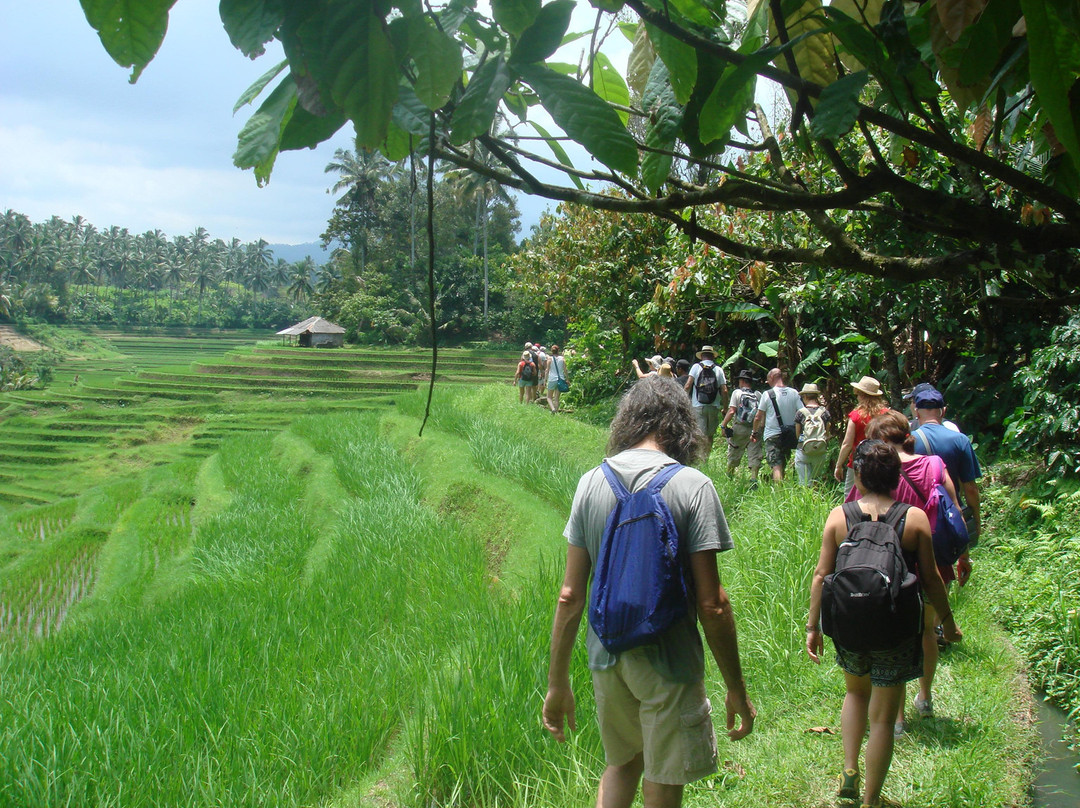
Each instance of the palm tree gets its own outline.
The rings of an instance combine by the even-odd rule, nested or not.
[[[488,223],[492,205],[499,202],[510,203],[510,197],[502,186],[487,176],[468,169],[456,169],[447,173],[447,177],[456,196],[463,202],[474,202],[476,207],[473,247],[473,256],[477,255],[480,247],[479,242],[482,235],[483,279],[484,296],[483,307],[484,327],[488,328],[489,288],[488,238]],[[472,159],[485,165],[495,166],[495,160],[483,146],[473,143]]]
[[[376,219],[376,190],[381,183],[386,180],[393,166],[378,152],[365,151],[357,144],[356,152],[340,149],[335,151],[333,160],[325,167],[324,173],[336,173],[340,176],[328,193],[346,192],[338,199],[338,204],[349,204],[355,209],[358,219],[358,244],[360,251],[359,274],[363,274],[366,265],[369,229]]]
[[[189,276],[191,283],[198,291],[198,318],[201,322],[202,301],[205,290],[216,283],[222,267],[221,258],[218,254],[209,250],[194,266]]]
[[[337,268],[336,263],[332,262],[321,267],[318,271],[318,276],[316,284],[316,291],[320,294],[326,294],[334,290],[336,286],[340,283],[342,276],[341,271]],[[347,252],[343,247],[338,249]],[[339,253],[335,250],[335,256]]]
[[[308,256],[292,265],[292,273],[289,278],[291,282],[287,291],[295,302],[308,298],[313,292],[311,277],[315,270],[314,260],[309,256]]]
[[[248,287],[252,293],[252,322],[254,326],[255,314],[256,293],[264,294],[269,287],[271,276],[270,270],[273,253],[266,241],[260,238],[255,242],[249,243],[245,250],[244,278]]]

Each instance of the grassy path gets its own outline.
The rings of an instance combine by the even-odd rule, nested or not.
[[[423,396],[403,397],[394,409],[295,418],[284,431],[226,436],[215,454],[149,470],[132,482],[89,490],[75,502],[6,516],[0,540],[0,612],[14,595],[50,604],[92,567],[94,586],[69,605],[60,631],[28,644],[0,640],[0,806],[102,805],[417,806],[568,806],[589,804],[602,763],[582,647],[573,662],[580,728],[568,745],[556,746],[538,725],[551,613],[564,551],[561,529],[577,477],[600,457],[605,435],[590,426],[513,404],[507,387],[442,392],[423,439],[416,439]],[[764,486],[756,493],[722,477],[716,480],[738,545],[720,564],[735,605],[746,673],[760,716],[754,735],[736,745],[721,739],[722,770],[688,791],[689,806],[830,806],[840,757],[838,726],[842,681],[835,665],[811,666],[801,649],[807,587],[829,501],[815,492]],[[910,808],[1023,805],[1034,738],[1025,721],[1018,661],[984,605],[990,592],[971,589],[956,604],[966,642],[944,656],[937,697],[938,720],[918,722],[900,743],[886,793]],[[720,700],[717,672],[709,667],[710,692]]]

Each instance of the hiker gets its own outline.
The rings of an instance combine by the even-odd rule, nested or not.
[[[519,398],[519,403],[531,404],[534,400],[537,381],[537,369],[531,353],[527,350],[522,353],[514,378],[514,383],[518,386]]]
[[[687,613],[651,643],[613,654],[602,645],[590,621],[586,642],[606,763],[595,804],[609,808],[627,808],[633,803],[641,779],[644,808],[681,806],[683,786],[717,771],[716,745],[704,683],[704,650],[697,618],[726,686],[726,725],[732,741],[751,733],[756,713],[747,696],[741,670],[732,608],[718,575],[716,555],[733,546],[718,496],[708,476],[686,466],[673,474],[660,493],[670,511],[680,543],[678,556],[687,591]],[[569,676],[570,661],[608,519],[618,501],[601,465],[584,474],[579,482],[564,535],[568,540],[565,576],[558,599],[552,632],[548,687],[543,708],[543,725],[560,743],[565,741],[565,726],[575,730],[575,702]],[[677,383],[654,375],[636,382],[623,397],[611,426],[606,465],[628,491],[643,489],[666,465],[695,461],[703,443],[689,400]]]
[[[681,384],[685,385],[685,381],[689,373],[691,365],[690,361],[686,359],[680,359],[676,361],[675,370],[675,378]]]
[[[704,459],[708,460],[712,450],[715,436],[720,420],[720,409],[727,396],[727,382],[722,369],[715,361],[716,356],[712,345],[706,345],[695,355],[699,361],[692,366],[683,386],[689,393],[699,427],[706,439]]]
[[[913,433],[915,454],[935,454],[942,458],[952,477],[960,497],[955,501],[962,506],[972,547],[976,544],[981,533],[981,503],[977,481],[981,476],[981,469],[969,438],[958,430],[954,431],[944,425],[945,401],[942,393],[931,386],[913,396],[913,405],[919,426]]]
[[[636,358],[631,361],[637,378],[640,379],[648,375],[653,375],[658,374],[663,359],[658,353],[645,361],[649,369],[647,371],[643,371]]]
[[[852,469],[861,499],[833,509],[826,520],[819,560],[811,583],[809,616],[806,627],[806,650],[812,662],[819,663],[824,650],[821,620],[824,582],[836,570],[839,545],[847,543],[846,551],[855,553],[848,533],[863,529],[873,530],[865,521],[849,523],[845,510],[869,520],[894,524],[908,571],[917,575],[924,595],[943,618],[945,637],[958,642],[962,636],[949,609],[946,591],[936,566],[928,519],[924,511],[901,504],[890,514],[895,502],[891,494],[900,480],[900,459],[893,447],[877,440],[865,440],[856,447]],[[922,643],[917,631],[908,638],[899,640],[884,650],[854,650],[834,641],[837,664],[843,669],[846,689],[841,718],[844,761],[838,797],[843,800],[860,799],[859,755],[869,721],[861,802],[863,806],[882,806],[881,790],[891,762],[894,744],[894,721],[903,696],[904,683],[923,675]],[[874,633],[880,637],[887,631],[903,634],[902,628],[883,624]],[[849,603],[865,603],[867,599],[843,599]]]
[[[910,431],[914,432],[919,426],[915,411],[913,400],[915,395],[926,390],[936,389],[932,384],[924,382],[916,385],[912,388],[904,392],[902,396],[903,400],[909,402],[911,416],[909,420]],[[952,431],[959,432],[961,431],[958,425],[952,421],[943,418],[941,424]],[[943,417],[947,409],[943,407],[942,411]]]
[[[763,458],[764,446],[760,440],[753,440],[753,424],[759,404],[760,393],[752,388],[756,380],[752,371],[744,368],[736,377],[736,387],[732,393],[727,410],[721,424],[728,448],[727,469],[729,475],[734,475],[745,452],[751,481],[756,484]]]
[[[537,343],[535,346],[535,358],[537,370],[537,379],[542,382],[546,378],[548,373],[549,355],[543,346]],[[541,383],[540,387],[544,386]]]
[[[799,444],[796,450],[794,464],[799,484],[806,486],[816,481],[824,467],[828,457],[828,434],[827,429],[831,414],[820,402],[820,391],[816,384],[806,383],[799,392],[803,405],[797,412],[794,421]]]
[[[896,450],[901,462],[901,474],[897,488],[892,495],[897,501],[908,503],[928,513],[927,506],[931,493],[939,483],[943,485],[951,498],[956,501],[956,489],[942,459],[936,456],[922,456],[913,453],[914,439],[911,435],[908,422],[904,415],[893,409],[871,420],[867,427],[867,437],[884,441]],[[919,680],[919,692],[914,701],[914,707],[921,719],[933,717],[932,685],[939,659],[939,650],[935,629],[938,624],[937,614],[932,604],[926,603],[924,607],[924,625],[922,638],[923,658],[923,674]],[[937,568],[947,592],[950,583],[958,577],[952,565],[943,565],[938,561]],[[893,734],[900,735],[906,730],[905,710],[906,698],[902,698]],[[971,571],[970,556],[965,552],[957,562],[965,583]]]
[[[794,424],[796,414],[801,404],[798,393],[792,388],[786,386],[783,372],[778,368],[772,368],[767,375],[767,383],[770,389],[760,398],[753,429],[755,435],[762,435],[765,443],[765,458],[771,468],[773,482],[783,481],[786,466],[792,451],[797,446],[797,435]]]
[[[559,411],[561,393],[569,389],[566,370],[565,360],[561,353],[560,347],[556,344],[551,346],[551,352],[548,362],[547,389],[547,398],[548,406],[553,415]]]
[[[856,394],[857,405],[848,415],[847,423],[833,475],[837,481],[844,483],[845,496],[850,494],[854,486],[853,471],[853,450],[865,437],[866,426],[872,418],[888,409],[884,404],[884,394],[880,384],[874,377],[864,376],[857,382],[850,383]]]

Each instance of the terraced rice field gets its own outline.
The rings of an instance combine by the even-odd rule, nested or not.
[[[420,350],[337,349],[321,350],[282,346],[267,332],[153,333],[92,330],[89,335],[109,348],[107,359],[70,358],[57,370],[55,379],[46,390],[0,394],[0,507],[38,506],[62,501],[106,476],[111,477],[183,457],[206,457],[229,435],[254,432],[278,432],[300,415],[386,406],[397,395],[409,393],[430,379],[430,353]],[[514,357],[498,353],[443,349],[440,353],[438,384],[474,384],[509,378]]]

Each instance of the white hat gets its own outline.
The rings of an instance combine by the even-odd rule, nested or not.
[[[850,383],[853,388],[867,395],[874,397],[883,396],[883,391],[880,384],[875,378],[869,376],[865,376],[860,379],[858,383],[854,382]]]

